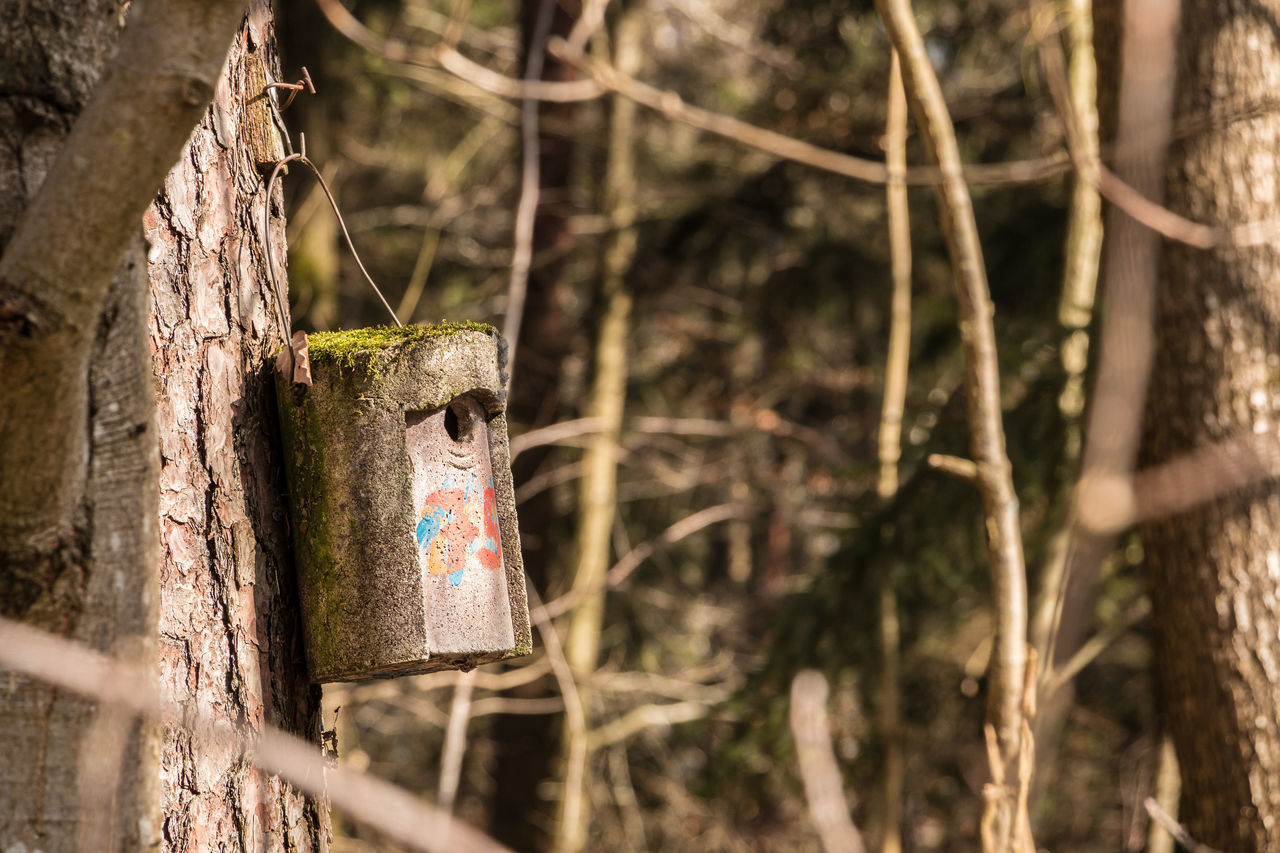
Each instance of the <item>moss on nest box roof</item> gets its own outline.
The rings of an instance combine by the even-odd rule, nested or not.
[[[379,326],[360,329],[313,333],[308,335],[309,358],[314,362],[327,362],[350,368],[355,366],[357,354],[371,353],[394,346],[406,345],[411,346],[424,341],[441,339],[461,332],[474,331],[490,335],[496,333],[494,327],[488,324],[469,321],[463,322],[444,321],[433,325],[412,325],[401,327]]]

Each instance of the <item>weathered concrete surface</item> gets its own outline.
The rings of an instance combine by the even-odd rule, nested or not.
[[[309,339],[313,386],[289,386],[277,375],[309,673],[314,681],[348,680],[464,668],[529,652],[531,639],[510,474],[499,338],[490,327],[473,324],[313,334]]]
[[[496,502],[496,489],[491,469],[486,412],[478,400],[469,394],[455,399],[448,406],[428,412],[406,412],[407,438],[414,507],[417,517],[415,532],[423,590],[428,646],[437,653],[472,654],[494,649],[514,649],[515,642],[502,563],[502,546]]]

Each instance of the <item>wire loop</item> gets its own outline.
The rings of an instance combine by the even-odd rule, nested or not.
[[[275,294],[282,327],[285,332],[285,347],[289,349],[291,370],[293,362],[292,345],[292,330],[287,308],[275,270],[273,251],[269,233],[271,201],[275,184],[282,168],[291,162],[298,162],[308,167],[315,175],[336,216],[347,245],[362,274],[390,315],[397,327],[404,327],[385,297],[366,269],[357,252],[337,203],[319,168],[306,156],[305,135],[300,133],[301,153],[293,153],[276,162],[267,183],[263,217],[263,234],[269,278]]]

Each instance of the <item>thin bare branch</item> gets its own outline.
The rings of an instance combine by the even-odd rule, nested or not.
[[[198,742],[234,744],[258,767],[281,776],[314,797],[324,797],[355,820],[414,850],[492,853],[509,850],[482,833],[395,785],[328,762],[318,746],[266,725],[256,732],[212,716],[203,707],[163,701],[150,673],[144,668],[125,664],[87,648],[17,622],[0,618],[0,665],[146,718],[192,732]]]
[[[1046,672],[1042,690],[1046,698],[1050,696],[1064,684],[1072,679],[1132,628],[1148,616],[1151,610],[1150,599],[1142,597],[1130,607],[1124,616],[1114,624],[1090,638],[1062,667]]]
[[[508,100],[483,90],[466,80],[444,70],[415,63],[387,61],[387,71],[410,81],[418,86],[459,105],[482,113],[488,118],[495,119],[508,126],[517,125],[519,118],[519,109],[511,105]],[[345,143],[350,146],[356,143],[348,138]]]
[[[885,370],[884,391],[878,438],[879,475],[876,489],[882,498],[890,498],[898,491],[902,425],[908,381],[911,329],[912,254],[908,194],[905,181],[908,109],[897,51],[891,48],[885,143],[885,160],[889,178],[886,188],[886,201],[892,287],[889,339]],[[900,853],[902,846],[902,808],[905,784],[900,692],[900,634],[897,599],[891,570],[881,583],[879,617],[882,666],[879,717],[880,736],[884,747],[883,782],[885,802],[880,853]]]
[[[793,50],[768,43],[756,37],[751,31],[728,20],[713,9],[703,0],[662,0],[660,8],[677,12],[692,22],[710,36],[744,54],[783,70],[795,70],[797,65]]]
[[[514,496],[516,504],[520,505],[546,490],[581,477],[587,469],[586,463],[582,460],[568,464],[561,465],[539,473],[531,477],[515,489]]]
[[[589,100],[600,97],[605,91],[591,80],[565,81],[543,81],[540,77],[517,79],[502,74],[473,61],[458,52],[447,39],[431,49],[423,49],[395,39],[387,38],[369,29],[336,0],[315,0],[323,15],[340,34],[359,46],[386,59],[405,74],[410,66],[428,70],[439,67],[454,77],[487,94],[515,100],[570,102]]]
[[[563,782],[564,798],[569,799],[582,796],[588,746],[586,711],[571,667],[566,659],[560,638],[532,581],[526,578],[530,602],[533,606],[530,615],[537,627],[564,701],[566,746],[566,773]],[[561,820],[579,820],[583,804],[570,802],[562,805]]]
[[[466,746],[467,727],[472,714],[472,698],[475,681],[475,670],[463,674],[454,689],[441,757],[441,765],[437,799],[442,810],[452,813],[458,789]]]
[[[518,80],[498,73],[469,59],[452,48],[441,48],[434,51],[434,56],[443,69],[489,93],[511,99],[569,103],[596,99],[605,94],[605,89],[592,79],[586,78],[569,81],[549,81],[533,78]]]
[[[694,673],[687,673],[688,679],[676,679],[649,672],[630,671],[611,673],[597,670],[589,680],[590,687],[596,691],[620,694],[633,693],[646,693],[676,700],[712,704],[726,701],[741,684],[742,679],[731,677],[729,673],[718,673],[724,680],[714,684],[708,684],[692,680]]]
[[[495,714],[530,715],[546,715],[563,713],[565,709],[564,699],[559,696],[526,699],[514,697],[493,696],[477,700],[473,703],[471,714],[472,718],[476,718]]]
[[[622,716],[591,731],[588,736],[588,749],[594,751],[621,742],[648,728],[668,728],[676,724],[693,721],[707,716],[710,712],[710,706],[701,702],[687,701],[660,705],[648,704],[633,708]]]
[[[510,456],[513,460],[522,453],[535,447],[559,443],[573,438],[596,433],[606,427],[606,419],[598,417],[587,417],[557,423],[515,436],[510,439]]]
[[[857,180],[877,184],[887,184],[889,177],[887,166],[879,162],[830,150],[717,113],[688,104],[675,92],[660,90],[619,72],[605,63],[592,57],[580,57],[570,53],[562,40],[552,39],[547,48],[552,54],[584,71],[604,87],[671,118],[783,159],[790,160]],[[969,166],[963,169],[966,179],[976,184],[1030,183],[1051,179],[1070,171],[1070,159],[1061,154],[1040,159],[1007,163]],[[938,168],[925,167],[906,170],[905,179],[908,185],[931,185],[947,180]]]
[[[1059,306],[1059,321],[1066,329],[1084,329],[1091,323],[1094,307],[1103,234],[1101,200],[1096,189],[1077,174],[1072,188],[1062,290]],[[1070,56],[1066,71],[1066,97],[1071,111],[1070,120],[1074,142],[1085,159],[1095,162],[1099,157],[1099,119],[1097,109],[1097,68],[1093,48],[1093,29],[1090,0],[1070,0],[1067,10],[1069,17],[1067,29],[1070,40]],[[1073,376],[1083,371],[1083,367],[1067,369]],[[1085,358],[1080,353],[1073,364],[1080,364]]]
[[[590,74],[586,79],[571,81],[518,80],[474,62],[445,43],[428,52],[373,33],[335,0],[316,0],[333,27],[356,44],[381,55],[408,74],[410,66],[422,71],[438,66],[482,92],[511,99],[574,102],[595,99],[610,90],[669,117],[779,157],[866,182],[885,184],[889,179],[887,167],[879,162],[826,149],[720,114],[687,104],[674,92],[656,89],[570,47],[564,39],[552,38],[547,47],[558,58]],[[1062,152],[1035,159],[963,166],[967,182],[980,185],[1039,183],[1058,177],[1072,170],[1071,158]],[[917,167],[906,170],[903,178],[908,185],[932,186],[944,179],[937,168]]]
[[[1209,249],[1227,247],[1244,248],[1272,244],[1280,234],[1280,218],[1231,226],[1212,226],[1195,222],[1174,212],[1152,200],[1103,165],[1098,163],[1096,184],[1100,192],[1111,202],[1126,212],[1130,217],[1164,237],[1201,249]]]
[[[827,853],[865,853],[866,847],[860,834],[850,817],[844,791],[843,779],[836,761],[827,719],[826,704],[829,693],[827,679],[817,670],[802,670],[793,678],[790,694],[790,725],[796,745],[797,758],[812,821]]]
[[[514,250],[508,288],[507,306],[502,333],[508,344],[510,375],[514,376],[515,367],[533,249],[534,228],[540,190],[539,110],[537,101],[527,98],[522,101],[521,128],[522,171],[520,195],[516,213],[513,236]],[[528,81],[541,81],[545,59],[547,42],[551,29],[555,5],[554,0],[541,0],[530,39],[528,56],[524,79]]]
[[[927,464],[934,469],[973,485],[977,485],[978,477],[978,465],[971,460],[946,454],[932,453],[926,459]]]
[[[1030,722],[1036,716],[1037,696],[1037,653],[1033,647],[1028,647],[1027,661],[1023,684],[1021,733],[1017,766],[1017,786],[1015,798],[1013,831],[1010,839],[1012,848],[1020,853],[1036,853],[1036,846],[1031,834],[1028,803],[1035,763],[1035,741]]]
[[[701,510],[671,525],[658,537],[636,546],[613,565],[604,581],[605,588],[613,588],[619,585],[641,564],[662,547],[675,543],[710,525],[747,516],[750,509],[740,504],[720,504]],[[539,616],[556,618],[575,606],[581,598],[593,590],[576,588],[538,608]]]
[[[1153,797],[1147,797],[1143,804],[1150,817],[1180,844],[1192,853],[1221,853],[1214,848],[1196,841],[1185,828],[1167,813]]]
[[[898,462],[901,455],[901,430],[907,386],[910,349],[912,265],[908,197],[905,182],[907,125],[908,111],[897,52],[892,50],[885,139],[886,165],[889,175],[886,193],[892,287],[889,340],[886,361],[883,399],[878,439],[880,470],[877,489],[881,497],[888,497],[896,492],[898,485]]]
[[[610,773],[613,797],[621,816],[629,848],[634,853],[650,849],[646,836],[644,821],[631,777],[625,744],[618,744],[608,750],[608,765]]]
[[[471,7],[471,0],[455,0],[453,9],[441,33],[441,42],[448,47],[455,47],[463,36],[466,19]]]
[[[993,311],[974,214],[950,117],[908,0],[877,0],[876,5],[891,40],[901,57],[904,87],[928,154],[942,171],[943,181],[938,187],[942,224],[951,258],[965,360],[971,452],[976,464],[976,484],[982,498],[986,524],[995,616],[995,634],[990,671],[988,719],[995,728],[1003,761],[1008,766],[1018,759],[1023,717],[1021,707],[1026,662],[1027,594],[1018,505],[1005,444],[1000,397],[1000,378],[992,318]],[[1000,822],[999,837],[1013,828],[1007,814]]]
[[[595,33],[602,25],[609,0],[588,0],[583,5],[582,12],[565,41],[567,50],[578,55],[583,54],[587,45]]]

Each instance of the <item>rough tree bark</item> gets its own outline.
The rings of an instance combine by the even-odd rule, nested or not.
[[[1280,573],[1280,487],[1272,482],[1152,524],[1143,529],[1151,581],[1160,690],[1183,776],[1182,818],[1196,840],[1226,851],[1280,850],[1280,599],[1275,592]],[[1274,429],[1280,410],[1280,305],[1280,245],[1202,251],[1167,242],[1164,250],[1156,326],[1158,344],[1148,408],[1145,454],[1149,463],[1163,462],[1193,448],[1245,432]],[[1167,203],[1175,211],[1203,223],[1231,224],[1270,219],[1280,214],[1280,115],[1266,113],[1232,121],[1222,120],[1179,141],[1170,152]],[[1273,96],[1280,81],[1280,48],[1273,14],[1261,6],[1198,0],[1183,3],[1176,115],[1203,117]]]
[[[292,563],[288,551],[271,373],[272,355],[283,341],[274,297],[266,273],[260,213],[266,200],[261,166],[284,154],[262,95],[264,81],[279,78],[268,3],[255,1],[232,47],[212,105],[145,219],[154,310],[150,325],[154,370],[159,389],[157,420],[160,449],[160,675],[168,694],[251,725],[265,723],[313,737],[318,735],[319,689],[308,685],[301,649]],[[327,832],[326,817],[289,784],[246,765],[234,751],[194,745],[186,734],[166,732],[161,771],[166,837],[175,847],[315,850]],[[276,259],[285,257],[282,222],[276,218],[271,235]]]
[[[256,168],[276,135],[260,95],[275,62],[267,5],[256,2],[245,20],[242,4],[148,0],[127,8],[123,2],[21,2],[0,3],[0,242],[0,484],[0,612],[132,660],[157,661],[164,690],[237,722],[268,722],[315,735],[316,697],[302,675],[291,570],[285,555],[266,362],[280,335],[261,260],[263,181]],[[0,842],[43,850],[236,849],[316,849],[327,831],[326,816],[289,787],[246,766],[233,750],[138,726],[57,690],[10,674],[0,697]],[[141,239],[144,211],[202,113],[204,119],[145,219],[151,254]]]

